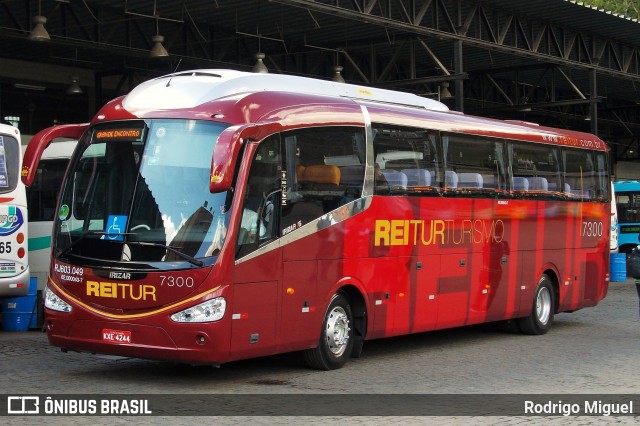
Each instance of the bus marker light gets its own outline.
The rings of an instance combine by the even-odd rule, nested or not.
[[[18,233],[16,239],[16,241],[19,243],[17,244],[22,244],[24,241],[24,234],[22,233]]]
[[[287,288],[286,292],[288,296],[289,295],[293,295],[295,293],[295,289],[293,288]]]
[[[246,319],[250,316],[249,315],[248,313],[235,313],[237,314],[232,314],[232,318],[233,320],[242,319]]]

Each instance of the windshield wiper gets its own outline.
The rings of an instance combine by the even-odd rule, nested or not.
[[[201,261],[174,248],[168,245],[163,244],[154,242],[132,241],[126,241],[126,244],[142,246],[156,247],[160,247],[165,249],[177,255],[192,264],[199,267],[203,267],[205,264]]]
[[[160,247],[177,255],[195,266],[202,267],[206,264],[203,262],[172,247],[161,243],[136,241],[126,241],[125,244],[144,246]],[[116,235],[116,234],[110,233],[103,231],[86,231],[79,235],[75,241],[65,248],[58,251],[58,257],[61,257],[67,254],[79,243],[89,236],[95,236]],[[117,236],[138,235],[135,233],[122,233]]]
[[[78,243],[82,241],[88,236],[103,236],[108,234],[103,231],[86,231],[77,236],[76,240],[63,249],[57,249],[58,251],[57,257],[61,257],[69,253],[73,247],[75,247]]]

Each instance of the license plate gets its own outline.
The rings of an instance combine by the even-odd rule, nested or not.
[[[102,329],[102,335],[103,341],[113,343],[126,343],[130,344],[132,342],[131,335],[131,331],[126,331],[107,329]]]

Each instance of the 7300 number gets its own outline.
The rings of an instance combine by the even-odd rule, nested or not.
[[[604,227],[602,222],[594,221],[582,221],[582,237],[599,237],[603,235],[603,227]]]
[[[161,280],[161,286],[174,287],[189,287],[189,288],[194,286],[194,277],[170,276],[160,276]]]

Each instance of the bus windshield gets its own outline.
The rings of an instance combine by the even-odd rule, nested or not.
[[[638,185],[638,190],[634,191],[620,191],[616,193],[618,214],[618,219],[620,224],[630,224],[628,223],[637,224],[640,220],[640,185]],[[640,226],[630,231],[637,234],[640,233]]]
[[[0,134],[0,194],[5,194],[14,191],[19,182],[20,160],[20,143],[16,138],[9,135],[4,135]]]
[[[203,121],[166,119],[114,123],[96,127],[81,141],[72,161],[62,191],[54,233],[55,254],[60,257],[73,256],[76,262],[94,263],[99,261],[138,262],[147,264],[155,262],[177,262],[175,268],[182,268],[185,261],[198,266],[208,263],[198,259],[214,257],[222,247],[228,224],[227,193],[210,193],[209,186],[211,161],[216,140],[227,125]]]

